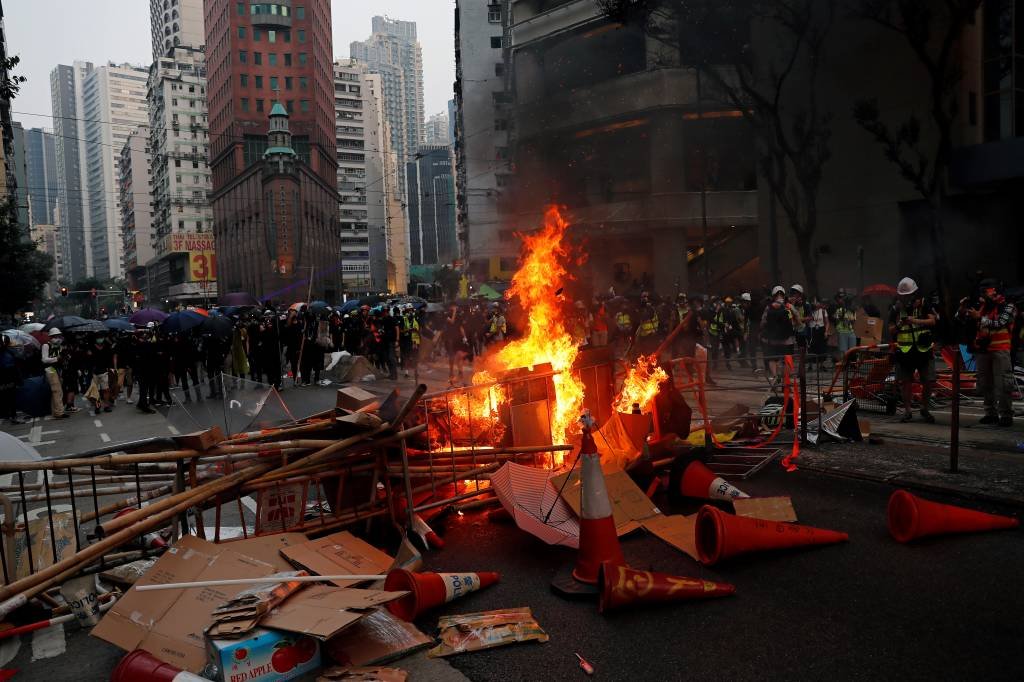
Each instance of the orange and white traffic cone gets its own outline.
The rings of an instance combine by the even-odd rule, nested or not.
[[[683,496],[692,498],[728,501],[739,498],[748,498],[749,495],[738,489],[718,476],[700,461],[694,460],[687,465],[682,474],[679,487],[679,491]]]
[[[712,582],[700,579],[632,569],[622,565],[617,566],[605,565],[602,569],[599,609],[601,613],[635,604],[693,600],[729,596],[735,593],[735,588],[732,584]]]
[[[138,539],[144,550],[151,550],[162,549],[168,547],[167,543],[159,533],[152,532],[143,535]],[[115,514],[114,519],[137,510],[133,507],[129,507]]]
[[[418,573],[397,568],[389,573],[384,585],[385,591],[403,591],[409,593],[404,596],[387,604],[388,610],[397,617],[410,622],[416,619],[422,613],[470,593],[490,586],[498,582],[501,576],[495,572],[462,573],[458,574],[426,572]]]
[[[599,454],[591,432],[595,422],[587,411],[580,420],[584,424],[579,456],[581,460],[581,487],[580,536],[578,556],[569,576],[560,571],[551,584],[554,591],[562,596],[572,598],[597,596],[598,592],[599,573],[603,562],[613,566],[626,564],[618,538]]]
[[[444,541],[419,515],[414,513],[412,516],[412,532],[416,534],[422,542],[424,547],[428,549],[443,549],[445,545]]]
[[[992,530],[1017,528],[1020,524],[1019,520],[1012,517],[996,515],[955,506],[943,504],[922,499],[902,490],[897,490],[891,495],[888,505],[888,523],[890,532],[894,539],[901,543],[906,543],[919,538],[945,534],[978,532]]]

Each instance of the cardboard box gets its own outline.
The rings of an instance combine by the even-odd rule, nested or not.
[[[606,486],[611,504],[617,532],[620,537],[640,528],[644,520],[660,515],[660,511],[636,484],[632,480],[627,473],[621,470],[605,471]],[[580,473],[578,468],[571,472],[572,477],[561,495],[578,516],[581,512],[581,492]],[[552,485],[559,490],[568,473],[551,478]]]
[[[387,573],[394,559],[383,552],[346,531],[342,531],[322,538],[282,549],[282,554],[296,566],[317,575],[338,575],[342,574],[365,575],[382,575]],[[337,580],[332,583],[340,587],[347,587],[355,584],[359,581]]]
[[[321,667],[321,655],[319,643],[314,638],[259,628],[243,639],[226,640],[208,639],[209,662],[217,668],[218,673],[215,677],[215,682],[280,682],[298,678]]]
[[[208,660],[204,630],[212,621],[212,612],[248,587],[240,585],[139,593],[134,586],[116,603],[90,634],[129,651],[141,648],[160,660],[197,674]],[[193,536],[185,536],[172,546],[135,584],[140,585],[207,580],[260,577],[292,568],[279,554],[281,548],[306,539],[302,534],[282,534],[216,545]]]
[[[353,412],[376,401],[377,396],[357,386],[351,386],[343,388],[337,390],[336,408],[342,410]]]
[[[695,537],[695,530],[696,514],[687,516],[681,515],[671,515],[667,516],[661,515],[649,518],[643,521],[643,527],[663,541],[694,559],[698,559]]]
[[[392,592],[334,587],[326,584],[317,584],[301,591],[275,607],[261,621],[261,626],[311,636],[323,641],[337,634],[366,615],[368,610],[403,596],[406,592]]]
[[[430,645],[434,641],[418,630],[414,624],[403,621],[390,614],[387,610],[377,609],[337,636],[330,639],[325,646],[325,650],[330,658],[341,665],[354,666],[380,665],[397,659]]]
[[[854,332],[859,339],[861,345],[872,345],[881,343],[884,331],[883,319],[875,317],[869,317],[860,309],[854,325]]]
[[[225,440],[225,436],[222,430],[219,426],[214,426],[208,429],[187,434],[176,436],[173,439],[177,445],[183,449],[192,449],[200,451],[204,451],[212,447]]]
[[[56,558],[58,562],[75,552],[75,534],[77,525],[73,513],[68,511],[52,513],[53,533],[51,539],[50,516],[42,512],[38,518],[30,520],[27,525],[28,533],[26,538],[25,525],[22,521],[16,524],[14,532],[14,552],[13,563],[15,567],[14,578],[21,579],[54,565],[54,547],[56,551]],[[32,559],[30,567],[29,552]],[[10,563],[12,557],[6,557]]]

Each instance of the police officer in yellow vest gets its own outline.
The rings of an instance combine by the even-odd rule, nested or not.
[[[896,346],[896,378],[900,385],[904,409],[903,423],[912,420],[912,391],[915,373],[919,376],[922,386],[921,417],[928,423],[936,422],[929,410],[929,402],[936,373],[933,349],[933,333],[938,317],[934,308],[926,302],[914,280],[908,277],[899,282],[897,289],[898,299],[890,311],[889,324],[890,335]]]
[[[402,316],[399,320],[400,330],[400,340],[401,360],[405,377],[409,378],[409,369],[418,370],[418,358],[421,341],[419,320],[412,304],[405,304]]]
[[[638,316],[640,322],[636,332],[634,347],[634,355],[642,354],[646,355],[652,353],[657,349],[658,341],[657,335],[660,323],[658,312],[651,302],[649,293],[645,291],[641,295],[640,305]]]

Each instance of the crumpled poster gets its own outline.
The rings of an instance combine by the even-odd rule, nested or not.
[[[438,624],[439,630],[439,644],[427,653],[428,657],[440,657],[492,648],[518,642],[534,641],[546,642],[550,639],[533,617],[529,607],[517,608],[441,617]]]

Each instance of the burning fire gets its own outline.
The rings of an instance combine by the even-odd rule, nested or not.
[[[523,258],[505,297],[516,297],[521,307],[529,316],[525,335],[502,348],[491,363],[506,368],[531,367],[548,362],[556,373],[553,378],[555,401],[552,410],[551,434],[553,443],[565,443],[568,432],[575,427],[583,408],[584,384],[571,370],[580,349],[569,331],[569,326],[557,293],[572,276],[566,267],[572,259],[564,236],[569,225],[555,206],[546,211],[543,228],[537,233],[523,236]]]
[[[478,448],[501,442],[505,432],[505,427],[499,415],[499,408],[508,400],[502,385],[481,386],[493,382],[493,378],[487,371],[475,373],[472,380],[476,388],[467,389],[448,398],[446,407],[450,416],[447,432],[444,436],[435,429],[431,430],[431,450],[450,449],[458,445],[474,445]]]
[[[614,411],[626,413],[632,412],[634,404],[638,404],[642,413],[649,413],[655,397],[659,389],[660,384],[668,380],[668,375],[657,363],[657,359],[655,355],[639,357],[635,365],[629,368],[621,390],[613,405]]]

